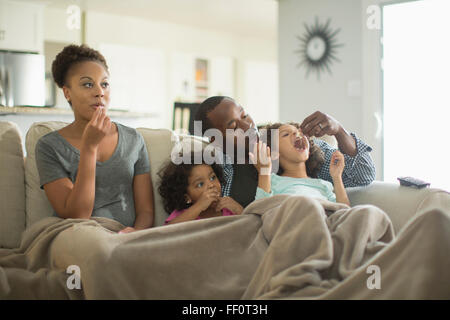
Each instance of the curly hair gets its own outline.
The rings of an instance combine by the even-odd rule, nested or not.
[[[306,166],[307,174],[309,177],[316,178],[325,160],[324,154],[322,150],[315,144],[313,138],[309,137],[308,136],[308,140],[310,145],[309,153],[309,157],[305,164]],[[271,149],[271,129],[279,129],[283,125],[291,125],[300,130],[300,124],[295,122],[290,122],[286,123],[276,123],[263,125],[258,128],[267,130],[267,144]],[[277,174],[279,175],[283,173],[283,169],[280,164]]]
[[[175,210],[180,210],[187,209],[191,204],[186,203],[185,194],[187,193],[188,179],[194,167],[198,165],[193,162],[187,163],[176,164],[169,160],[159,171],[158,175],[161,180],[158,189],[158,191],[162,198],[164,207],[167,213],[170,213]],[[222,166],[216,163],[210,165],[222,186],[225,183]],[[190,159],[195,159],[193,153]],[[204,161],[202,164],[206,164]]]
[[[65,47],[63,49],[56,57],[52,64],[52,72],[53,78],[58,87],[62,88],[66,84],[66,80],[67,74],[71,67],[76,64],[81,62],[88,61],[92,61],[100,63],[108,72],[108,67],[105,59],[103,55],[99,52],[85,45],[76,45],[72,44]]]

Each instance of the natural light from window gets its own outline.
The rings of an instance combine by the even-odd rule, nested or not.
[[[411,176],[431,183],[431,187],[444,189],[450,192],[450,42],[449,38],[450,26],[450,0],[423,0],[383,6],[383,41],[384,147],[384,181],[397,182],[396,178],[400,176]]]

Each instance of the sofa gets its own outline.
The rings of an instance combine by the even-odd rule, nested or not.
[[[21,235],[28,228],[40,220],[51,215],[53,211],[43,191],[39,186],[39,176],[36,168],[34,151],[37,140],[46,133],[63,128],[67,123],[55,121],[33,123],[24,140],[17,125],[12,122],[0,121],[0,248],[16,248],[20,245]],[[363,204],[372,204],[384,210],[389,216],[392,222],[396,233],[414,216],[432,208],[440,208],[444,210],[450,210],[450,194],[446,191],[433,188],[417,189],[380,181],[375,181],[368,186],[363,187],[347,188],[348,195],[352,206]],[[169,159],[171,150],[176,143],[205,143],[200,138],[187,135],[180,135],[168,129],[137,128],[143,136],[148,149],[155,194],[155,226],[162,226],[168,215],[163,208],[162,201],[157,191],[158,179],[157,173],[162,163]],[[23,153],[23,143],[25,142],[26,158]]]
[[[169,159],[172,151],[187,147],[202,147],[206,142],[202,138],[179,134],[167,129],[138,128],[147,145],[155,194],[155,227],[126,234],[117,234],[124,227],[118,222],[107,218],[77,219],[62,219],[55,217],[44,191],[40,189],[34,151],[37,140],[45,134],[65,126],[64,122],[39,122],[32,125],[23,140],[16,124],[0,121],[0,299],[180,299],[184,300],[289,299],[448,299],[450,278],[448,267],[450,260],[450,193],[432,188],[418,189],[377,181],[368,186],[346,189],[352,206],[298,196],[280,195],[255,201],[246,207],[242,215],[218,217],[162,226],[167,216],[157,191],[159,167]],[[382,290],[371,290],[378,284],[369,282],[374,267],[382,271],[379,279]],[[26,158],[22,153],[25,142]]]

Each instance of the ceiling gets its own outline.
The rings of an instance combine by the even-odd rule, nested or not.
[[[157,20],[234,33],[246,36],[262,37],[276,40],[277,34],[278,4],[277,0],[129,0],[125,1],[121,0],[38,0],[50,7],[64,9],[73,4],[79,5],[84,10],[89,10],[114,14],[132,16],[147,19]]]

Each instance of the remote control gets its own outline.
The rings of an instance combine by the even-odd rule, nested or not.
[[[400,184],[400,185],[405,186],[417,188],[422,188],[427,187],[431,184],[429,183],[416,178],[410,177],[398,177],[397,179],[399,180]]]

